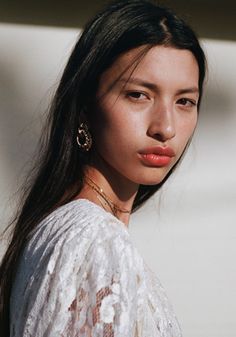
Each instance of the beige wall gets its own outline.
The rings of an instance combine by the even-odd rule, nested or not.
[[[236,138],[236,98],[235,93],[236,81],[234,67],[236,56],[236,42],[204,40],[204,44],[209,58],[209,79],[200,117],[198,130],[192,145],[181,167],[165,188],[160,205],[160,212],[157,211],[159,203],[157,199],[150,201],[143,210],[133,216],[130,226],[131,235],[142,255],[161,280],[174,305],[185,336],[192,337],[235,337],[236,325],[235,315],[236,309],[236,269],[235,265],[236,247],[236,217],[235,212],[236,190],[236,162],[235,158]],[[1,24],[0,29],[1,52],[0,57],[0,204],[1,227],[5,224],[14,210],[14,194],[26,171],[40,132],[43,114],[59,79],[59,75],[62,70],[77,35],[77,30],[11,25]],[[0,249],[4,248],[3,240]]]

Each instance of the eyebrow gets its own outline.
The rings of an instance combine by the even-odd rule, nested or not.
[[[133,78],[135,77],[127,79],[123,78],[119,79],[118,82],[124,82],[125,84],[130,83],[136,84],[147,88],[153,91],[157,91],[156,92],[160,91],[159,86],[154,83],[149,82],[138,78]],[[199,94],[199,91],[198,87],[187,87],[189,88],[184,88],[177,91],[177,94],[196,93]]]

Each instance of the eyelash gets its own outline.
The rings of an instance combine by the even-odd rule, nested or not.
[[[131,99],[137,101],[143,100],[140,96],[144,95],[144,99],[149,99],[149,97],[145,93],[137,91],[131,91],[126,93],[126,96]],[[188,98],[181,98],[176,102],[179,104],[183,105],[185,107],[193,107],[197,105],[197,102]],[[185,104],[182,104],[180,102],[184,103],[183,102],[184,100]],[[140,97],[137,97],[138,96]]]
[[[177,103],[179,103],[181,101],[185,101],[185,103],[190,103],[190,106],[186,104],[182,104],[186,107],[192,107],[197,105],[196,101],[186,98],[182,98],[178,100]]]
[[[145,99],[147,98],[148,100],[148,97],[145,93],[137,91],[130,91],[132,92],[127,92],[126,95],[127,97],[137,101],[140,100],[144,100],[141,98],[136,96],[141,96],[143,95]]]

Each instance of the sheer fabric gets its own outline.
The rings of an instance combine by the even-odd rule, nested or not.
[[[112,215],[90,201],[83,199],[78,199],[60,207],[45,218],[36,228],[21,257],[12,291],[11,298],[10,323],[11,337],[181,337],[181,331],[176,317],[165,293],[159,281],[145,263],[132,243],[127,227]]]

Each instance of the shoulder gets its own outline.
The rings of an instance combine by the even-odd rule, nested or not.
[[[75,304],[91,316],[96,305],[103,300],[102,315],[108,320],[106,313],[113,309],[112,302],[116,303],[116,306],[121,305],[125,314],[136,306],[130,305],[136,301],[137,277],[139,267],[138,263],[139,259],[133,246],[128,232],[124,225],[113,216],[89,202],[79,202],[75,201],[61,207],[50,215],[38,226],[25,251],[20,263],[12,294],[12,314],[16,327],[22,324],[19,317],[26,317],[24,325],[35,331],[35,319],[40,313],[45,331],[51,326],[51,316],[54,320],[51,336],[56,335],[54,328],[71,321]]]
[[[100,207],[89,201],[84,199],[72,201],[58,208],[51,213],[42,221],[37,225],[29,242],[29,247],[34,248],[47,245],[54,245],[58,243],[69,243],[72,239],[72,241],[84,236],[91,240],[97,236],[101,231],[105,240],[107,237],[117,234],[124,237],[129,237],[128,230],[126,229],[124,224],[119,221]]]
[[[47,216],[42,222],[38,224],[33,234],[24,251],[24,256],[29,266],[30,264],[39,266],[41,265],[45,266],[51,259],[54,263],[59,259],[63,259],[66,266],[66,261],[73,261],[73,265],[79,263],[87,256],[99,255],[98,253],[103,250],[103,254],[116,254],[117,256],[125,250],[129,250],[131,255],[133,248],[128,231],[124,224],[98,206],[84,199],[70,202],[60,207]]]
[[[77,288],[81,281],[89,275],[91,283],[95,283],[99,286],[106,283],[116,275],[133,273],[134,275],[139,267],[140,258],[135,249],[132,243],[127,229],[123,228],[125,225],[120,222],[114,217],[99,207],[89,202],[81,202],[77,203],[73,201],[59,208],[42,221],[37,227],[37,229],[26,247],[20,260],[15,284],[19,295],[24,289],[26,284],[31,285],[28,289],[29,295],[33,289],[37,290],[35,296],[39,296],[40,290],[44,294],[46,289],[53,289],[52,283],[56,286],[55,291],[59,292],[70,288],[73,296],[73,291]]]

